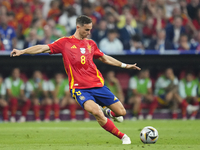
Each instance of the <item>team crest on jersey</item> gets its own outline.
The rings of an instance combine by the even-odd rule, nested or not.
[[[81,53],[84,54],[85,54],[85,50],[86,52],[85,48],[80,48]]]
[[[80,100],[85,100],[85,97],[83,96],[79,96]]]
[[[91,52],[91,45],[88,44],[87,47],[89,51],[90,54]]]

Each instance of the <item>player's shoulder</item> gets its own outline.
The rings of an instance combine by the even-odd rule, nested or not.
[[[90,39],[88,39],[86,38],[87,41],[92,44],[96,44],[96,42],[94,40]]]

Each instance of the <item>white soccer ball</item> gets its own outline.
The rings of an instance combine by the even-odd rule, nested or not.
[[[152,144],[156,143],[157,139],[158,141],[159,134],[158,136],[158,132],[154,127],[148,126],[146,127],[144,127],[140,133],[140,137],[141,141],[145,144]]]

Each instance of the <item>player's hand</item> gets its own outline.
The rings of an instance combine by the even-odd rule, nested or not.
[[[23,54],[22,50],[13,49],[12,53],[11,51],[10,57],[14,57],[19,56]]]
[[[133,64],[127,64],[126,69],[133,69],[140,70],[142,69],[138,67],[136,62],[135,64],[131,65]]]

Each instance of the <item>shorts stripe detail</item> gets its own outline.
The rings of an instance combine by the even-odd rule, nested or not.
[[[101,85],[104,85],[104,80],[99,76],[99,72],[97,68],[96,67],[97,77],[101,80],[99,81],[103,84]]]
[[[80,106],[81,106],[77,100],[75,93],[75,89],[72,89],[72,96]]]
[[[71,66],[69,65],[71,77],[71,89],[73,89],[74,82],[74,78],[72,73]]]
[[[168,105],[168,103],[160,97],[157,98],[159,99],[157,99],[160,104],[164,105]]]

